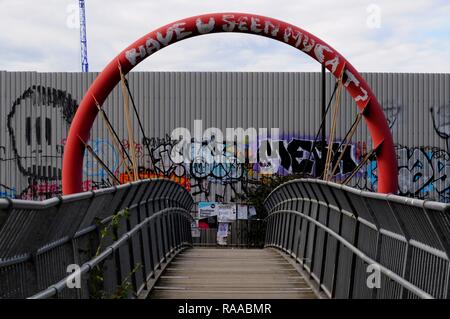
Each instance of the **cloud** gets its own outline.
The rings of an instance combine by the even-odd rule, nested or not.
[[[341,53],[360,71],[383,72],[450,72],[450,3],[440,0],[391,1],[385,0],[348,0],[344,1],[290,0],[281,1],[258,0],[217,0],[213,1],[195,0],[190,1],[180,0],[132,0],[126,2],[118,0],[86,0],[89,62],[91,71],[99,71],[126,46],[149,31],[176,20],[203,13],[230,11],[247,12],[264,15],[286,21],[303,28],[323,39]],[[77,0],[0,0],[0,10],[3,14],[0,23],[0,70],[80,71],[79,29],[73,27],[77,14]],[[199,37],[177,43],[157,53],[138,66],[137,70],[165,71],[319,71],[319,65],[304,54],[278,42],[254,36],[238,34],[221,34]],[[380,13],[379,28],[369,28],[368,23],[374,8]]]

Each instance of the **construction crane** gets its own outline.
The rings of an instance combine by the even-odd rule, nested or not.
[[[82,72],[89,72],[88,61],[87,45],[86,28],[85,4],[85,1],[83,0],[79,0],[79,4],[80,24],[80,34],[81,56],[81,62]]]

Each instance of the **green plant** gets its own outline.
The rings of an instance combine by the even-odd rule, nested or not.
[[[250,205],[254,206],[256,210],[257,214],[257,218],[263,219],[267,216],[267,212],[264,206],[264,202],[270,193],[277,187],[282,184],[291,180],[301,178],[305,176],[298,174],[285,175],[287,176],[276,175],[264,176],[260,179],[247,188],[247,193],[245,197],[246,202]]]
[[[113,241],[117,241],[117,232],[120,222],[122,218],[128,219],[129,217],[129,212],[128,208],[126,208],[122,210],[113,215],[110,222],[106,225],[101,224],[101,222],[97,220],[96,221],[97,226],[100,231],[100,241],[96,251],[95,257],[97,257],[100,253],[103,246],[104,240],[109,236],[111,237]]]
[[[141,264],[137,264],[134,268],[121,283],[111,295],[108,295],[104,290],[104,279],[102,265],[96,265],[90,272],[89,284],[90,297],[93,299],[122,299],[127,298],[132,289],[131,276],[143,266]],[[113,215],[110,222],[106,225],[101,223],[97,220],[96,223],[99,230],[100,237],[99,244],[96,250],[95,257],[99,256],[104,245],[105,240],[109,237],[111,238],[113,242],[118,240],[117,234],[118,228],[122,219],[129,219],[129,211],[127,207]]]
[[[134,268],[121,283],[117,288],[115,292],[110,296],[110,299],[127,299],[129,294],[133,289],[132,283],[130,281],[132,275],[142,268],[142,264],[138,263]]]

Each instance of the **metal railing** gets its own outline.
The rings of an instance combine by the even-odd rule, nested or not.
[[[263,248],[264,246],[266,224],[264,219],[258,219],[237,220],[230,223],[230,232],[227,238],[225,247],[257,248]],[[217,228],[210,228],[206,229],[199,229],[199,237],[193,237],[193,246],[199,246],[214,247],[219,246],[217,242]]]
[[[191,229],[192,218],[189,212],[193,204],[193,198],[183,187],[169,180],[145,180],[106,189],[55,198],[41,202],[0,199],[0,298],[144,298],[166,265],[179,251],[192,244]],[[312,179],[302,179],[288,182],[280,186],[271,193],[265,202],[268,212],[265,245],[279,248],[294,258],[326,294],[332,298],[449,298],[450,256],[450,205],[395,196],[371,193],[328,182]],[[379,284],[368,282],[379,272]],[[78,276],[80,287],[70,288],[68,283],[75,283]],[[74,273],[67,272],[69,266],[77,266]]]
[[[267,220],[266,246],[276,247],[284,251],[297,261],[329,298],[449,298],[450,256],[450,205],[441,203],[413,199],[392,195],[365,192],[337,184],[314,179],[301,179],[288,182],[275,189],[264,202],[269,213]]]
[[[185,247],[192,244],[191,231],[192,218],[189,212],[193,204],[192,196],[183,187],[169,180],[156,179],[139,181],[115,187],[50,199],[42,202],[0,199],[0,298],[100,298],[143,297],[149,290],[149,284],[166,262]],[[69,288],[68,282],[72,281],[76,286],[76,278],[79,274],[79,287]],[[68,272],[69,265],[80,267],[73,273]]]

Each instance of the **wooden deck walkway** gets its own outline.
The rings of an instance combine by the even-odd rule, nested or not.
[[[156,283],[154,288],[150,294],[149,299],[230,299],[309,299],[317,297],[311,288],[290,262],[273,249],[238,249],[216,248],[192,248],[181,253],[170,263]]]

